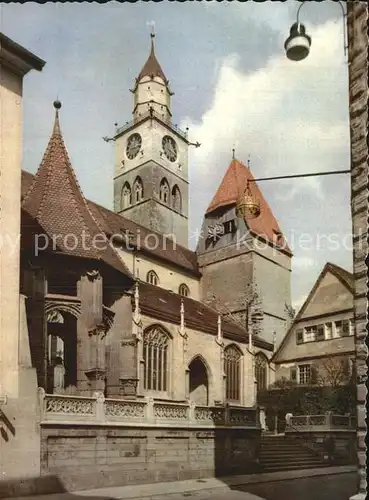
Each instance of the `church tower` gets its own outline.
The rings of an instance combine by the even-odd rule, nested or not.
[[[187,133],[182,131],[172,123],[171,101],[172,93],[167,79],[155,55],[154,39],[155,35],[151,33],[151,52],[144,66],[136,79],[134,87],[131,91],[133,95],[133,120],[122,127],[116,128],[115,140],[114,210],[126,218],[157,232],[167,235],[179,244],[187,247],[188,243],[188,144]]]
[[[201,235],[197,248],[197,253],[200,270],[202,274],[201,289],[202,300],[213,304],[224,314],[232,317],[253,333],[258,334],[271,343],[275,340],[277,345],[281,342],[289,325],[289,312],[291,308],[291,294],[290,290],[292,253],[272,212],[259,187],[255,181],[249,168],[235,158],[233,158],[215,195],[206,211],[203,222]],[[255,199],[260,201],[260,215],[253,219],[240,217],[236,209],[238,201],[242,198],[247,187]]]

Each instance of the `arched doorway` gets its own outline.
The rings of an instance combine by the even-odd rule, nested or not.
[[[48,335],[48,370],[47,393],[64,393],[66,389],[72,390],[76,388],[77,382],[77,343],[76,318],[71,314],[64,311],[54,310],[48,313],[47,331]]]
[[[189,390],[190,400],[194,402],[196,405],[203,406],[207,406],[209,399],[209,383],[207,370],[205,365],[203,361],[199,355],[198,357],[194,358],[189,365]]]

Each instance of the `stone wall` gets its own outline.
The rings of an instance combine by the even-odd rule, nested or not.
[[[260,439],[260,430],[256,411],[252,409],[223,407],[196,407],[191,404],[160,403],[149,400],[105,400],[100,394],[93,398],[83,398],[45,395],[41,399],[42,414],[41,431],[41,475],[57,476],[66,490],[77,490],[131,484],[159,482],[254,472],[258,468],[257,461]]]
[[[347,21],[349,58],[349,96],[350,118],[351,152],[351,200],[353,228],[355,293],[354,297],[356,348],[357,385],[358,405],[357,409],[358,419],[358,430],[357,434],[359,475],[360,479],[357,498],[366,498],[366,453],[365,438],[366,432],[365,411],[367,371],[366,361],[368,353],[365,343],[367,318],[367,269],[365,263],[365,258],[368,252],[367,236],[368,232],[368,192],[368,162],[367,128],[368,122],[368,80],[367,76],[368,66],[368,35],[367,30],[368,6],[366,2],[348,2],[348,17]]]

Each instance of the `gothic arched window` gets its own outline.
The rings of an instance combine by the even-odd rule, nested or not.
[[[143,338],[143,349],[144,371],[144,390],[165,392],[168,388],[168,357],[169,337],[163,328],[156,326],[145,331]]]
[[[181,212],[182,208],[182,200],[181,193],[178,186],[176,185],[175,185],[172,190],[172,206],[176,211]]]
[[[190,294],[188,286],[185,284],[180,284],[179,289],[179,294],[185,297],[189,297]]]
[[[151,270],[147,273],[147,277],[146,281],[151,284],[157,286],[159,283],[159,279],[156,273],[152,270]]]
[[[121,202],[122,209],[127,208],[131,205],[131,190],[130,186],[128,182],[126,182],[123,187],[122,194],[122,204]]]
[[[226,399],[229,401],[240,401],[241,383],[241,360],[242,354],[238,348],[234,345],[231,345],[224,349],[224,370],[226,377]]]
[[[168,204],[169,202],[169,194],[170,192],[169,185],[166,179],[165,178],[161,180],[160,187],[160,199],[163,203]]]
[[[267,388],[268,361],[267,357],[262,353],[258,353],[255,357],[255,377],[257,384],[257,389],[259,390],[263,390]]]
[[[140,202],[143,198],[143,186],[142,181],[140,177],[137,177],[133,185],[133,187],[134,199],[135,203]]]

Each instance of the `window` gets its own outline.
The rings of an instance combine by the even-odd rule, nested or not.
[[[227,234],[236,232],[236,228],[237,229],[235,220],[230,220],[228,221],[223,223],[224,229],[224,234]]]
[[[185,297],[189,297],[189,295],[190,295],[188,286],[185,284],[181,284],[179,287],[179,294]]]
[[[354,335],[354,319],[350,319],[349,321],[350,327],[350,335]]]
[[[160,327],[153,327],[145,332],[143,338],[143,349],[144,371],[144,389],[149,390],[163,392],[168,391],[168,354],[169,338],[166,332]]]
[[[161,181],[160,188],[160,199],[163,203],[168,204],[169,202],[169,185],[166,179],[164,179]]]
[[[262,353],[258,353],[255,357],[255,377],[257,384],[257,388],[258,390],[262,390],[267,388],[267,378],[268,364],[268,360],[266,356]]]
[[[297,380],[297,371],[296,367],[292,367],[290,370],[290,380],[294,382],[298,381]]]
[[[131,189],[129,183],[126,182],[124,185],[122,192],[122,200],[121,205],[122,209],[128,208],[131,204]]]
[[[240,401],[240,362],[242,354],[236,346],[232,345],[225,349],[224,354],[224,370],[226,377],[226,399],[229,401]]]
[[[181,212],[182,208],[182,204],[181,193],[178,186],[176,184],[173,188],[172,193],[172,206],[176,211]]]
[[[298,369],[299,377],[299,381],[298,379],[299,384],[303,385],[307,385],[310,383],[311,379],[311,366],[307,364],[305,365],[299,365]]]
[[[135,181],[133,186],[134,198],[136,203],[141,201],[143,198],[143,185],[140,177],[137,177]]]
[[[316,336],[316,340],[318,341],[325,340],[325,329],[324,325],[318,325],[317,327]]]
[[[332,339],[333,326],[331,322],[327,323],[325,323],[325,338],[329,340],[330,339]]]
[[[314,341],[316,340],[317,326],[313,326],[305,328],[305,342],[309,342]]]
[[[146,281],[151,284],[156,286],[159,284],[159,280],[157,275],[154,271],[150,270],[147,274],[147,278]]]

